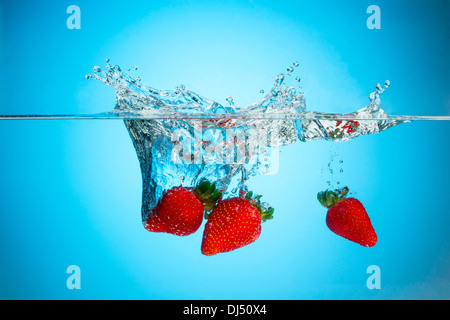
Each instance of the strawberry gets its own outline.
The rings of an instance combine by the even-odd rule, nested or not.
[[[349,120],[344,122],[341,120],[339,120],[335,122],[335,130],[333,131],[328,127],[325,128],[328,130],[328,135],[334,139],[338,138],[342,138],[345,134],[355,133],[360,124],[359,122],[354,120]],[[342,123],[344,123],[345,124],[341,127]],[[355,117],[357,114],[356,112]]]
[[[245,246],[257,240],[261,232],[261,223],[267,220],[272,219],[274,210],[273,208],[264,209],[259,200],[261,196],[256,196],[252,199],[252,193],[250,192],[243,197],[236,197],[220,200],[210,214],[206,216],[208,220],[205,226],[201,247],[202,254],[210,256],[220,253],[232,251]]]
[[[349,190],[347,187],[340,190],[330,191],[329,190],[318,193],[318,199],[321,204],[328,209],[326,220],[327,227],[336,234],[346,239],[354,242],[366,247],[371,247],[375,245],[377,241],[377,236],[372,225],[369,217],[364,207],[360,201],[354,198],[345,198]]]
[[[196,188],[174,187],[163,194],[155,208],[153,208],[151,215],[148,215],[144,221],[144,226],[148,231],[155,232],[163,232],[181,236],[187,236],[197,231],[202,222],[204,212],[212,210],[216,202],[221,196],[221,192],[216,189],[215,185],[206,180],[202,180]]]

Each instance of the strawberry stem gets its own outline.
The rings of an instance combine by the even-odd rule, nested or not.
[[[207,218],[207,212],[211,211],[215,206],[217,202],[222,196],[222,192],[216,188],[216,182],[212,183],[204,178],[197,184],[197,185],[194,191],[195,194],[203,204],[205,212],[205,218]]]
[[[345,198],[349,191],[349,189],[347,186],[341,189],[329,190],[319,192],[317,196],[318,200],[321,204],[323,206],[327,208],[331,208],[344,198]]]
[[[252,203],[258,210],[261,216],[261,222],[265,222],[265,221],[273,219],[274,208],[271,207],[266,204],[262,203],[261,203],[260,199],[263,195],[257,195],[253,196],[253,193],[254,192],[250,191],[243,197]]]

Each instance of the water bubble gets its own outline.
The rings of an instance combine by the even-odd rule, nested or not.
[[[298,67],[299,66],[299,62],[297,61],[296,61],[293,63],[294,67]]]
[[[263,88],[261,91],[260,89],[260,93],[263,94],[264,92]]]
[[[105,60],[106,63],[109,63],[110,61],[109,57],[108,59],[107,57]]]
[[[298,83],[299,82],[301,81],[301,78],[297,76],[295,79]]]
[[[94,66],[93,71],[96,72],[100,72],[103,70],[98,66]]]
[[[385,82],[385,88],[388,88],[390,86],[390,82],[391,81],[387,80]]]
[[[293,67],[288,67],[287,70],[289,76],[293,71],[294,70]]]

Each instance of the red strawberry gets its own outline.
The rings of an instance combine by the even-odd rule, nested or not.
[[[377,236],[372,225],[369,217],[364,207],[360,201],[354,198],[345,198],[349,190],[347,187],[340,190],[319,192],[318,199],[323,206],[328,208],[326,219],[326,224],[331,231],[338,235],[363,246],[370,247],[374,246],[377,241]]]
[[[272,218],[274,208],[264,209],[259,201],[260,195],[252,199],[252,193],[250,192],[244,197],[237,197],[220,200],[216,206],[208,217],[208,221],[205,226],[201,248],[202,254],[210,256],[220,253],[232,251],[245,246],[257,240],[261,232],[261,223]]]
[[[215,185],[203,179],[196,188],[174,187],[163,194],[156,207],[152,211],[152,215],[149,215],[144,222],[144,226],[148,231],[157,232],[165,232],[180,236],[186,236],[191,234],[198,230],[202,222],[204,210],[209,211],[214,207],[216,202],[221,196],[221,192],[215,189]]]

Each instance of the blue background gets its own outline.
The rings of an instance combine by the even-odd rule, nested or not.
[[[376,135],[364,136],[342,144],[319,141],[289,145],[281,150],[278,174],[253,178],[249,187],[275,207],[275,219],[263,224],[261,237],[253,244],[230,253],[207,257],[200,254],[202,229],[187,238],[146,232],[140,221],[141,179],[138,161],[124,124],[119,120],[0,121],[0,299],[408,299],[450,299],[450,259],[448,191],[450,123],[429,121],[403,124]],[[191,90],[222,103],[231,95],[237,105],[245,106],[261,99],[260,89],[270,90],[276,76],[297,60],[308,109],[329,112],[350,112],[366,106],[376,83],[391,80],[391,87],[383,94],[381,107],[390,114],[427,115],[450,115],[449,1],[138,1],[8,1],[0,1],[0,114],[94,113],[107,111],[115,107],[115,91],[96,80],[87,80],[83,77],[107,58],[126,69],[137,65],[142,82],[157,88],[170,89],[181,83]],[[317,203],[316,193],[327,188],[327,181],[348,185],[365,206],[380,239],[375,247],[367,249],[334,235],[325,225],[326,210]],[[366,8],[373,3],[381,8],[381,30],[368,30]],[[81,8],[81,30],[68,30],[66,7],[74,4]],[[81,270],[81,290],[66,288],[68,265],[78,265]],[[381,289],[368,290],[366,269],[373,264],[381,269]]]

